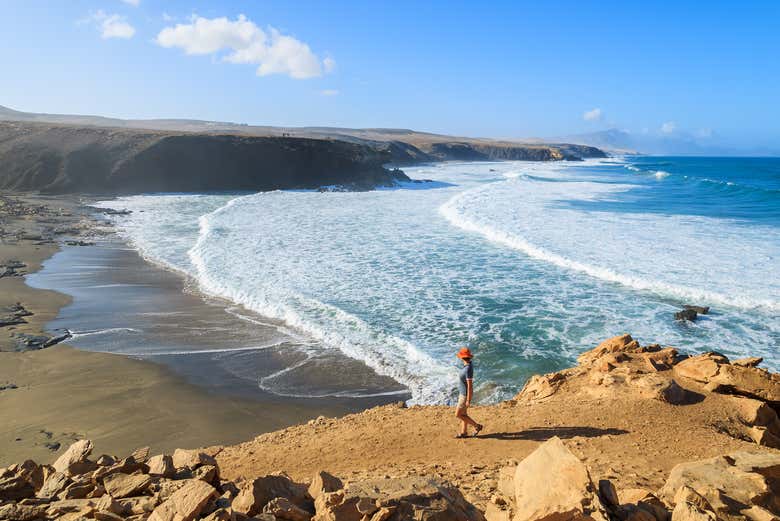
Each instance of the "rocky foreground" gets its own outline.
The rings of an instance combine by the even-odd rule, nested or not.
[[[508,433],[487,434],[468,440],[417,439],[403,421],[422,415],[435,423],[439,408],[387,406],[339,419],[320,419],[235,446],[185,450],[152,456],[146,447],[123,459],[105,455],[91,459],[92,443],[82,439],[68,448],[49,466],[29,461],[0,470],[0,520],[21,521],[41,519],[224,520],[352,521],[423,520],[553,521],[582,520],[605,521],[770,521],[780,519],[780,426],[777,413],[780,402],[780,375],[759,368],[760,358],[731,361],[716,352],[687,358],[670,347],[642,346],[627,334],[606,341],[580,357],[578,367],[532,379],[513,401],[477,409],[473,414],[491,418],[494,426],[512,415],[518,422],[543,406],[554,419],[565,403],[615,420],[613,429],[559,425],[523,431],[534,448],[516,461],[519,449],[503,444],[503,463],[495,464],[496,454],[488,455],[492,440]],[[711,454],[715,455],[676,463],[661,478],[654,469],[684,454]],[[630,436],[628,417],[643,442],[630,454],[620,436]],[[654,425],[676,420],[678,431],[665,430],[670,439],[652,438]],[[414,448],[427,456],[427,465],[408,466]],[[475,460],[475,456],[486,464],[460,467],[445,459]],[[264,458],[281,458],[275,471],[262,472]],[[591,439],[600,439],[601,458],[586,447]],[[571,421],[585,421],[571,410],[564,411]],[[405,447],[389,434],[400,429]],[[352,432],[342,445],[331,434],[343,437]],[[722,447],[741,449],[717,453]],[[300,475],[309,464],[309,476]],[[359,470],[346,472],[344,464]]]

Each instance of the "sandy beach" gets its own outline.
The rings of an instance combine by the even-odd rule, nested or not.
[[[46,460],[77,438],[91,437],[106,452],[121,453],[148,444],[158,451],[169,451],[178,446],[196,446],[238,442],[324,414],[337,416],[392,399],[299,399],[273,395],[258,388],[255,380],[237,377],[201,358],[158,357],[152,361],[116,354],[89,351],[94,344],[86,343],[87,349],[76,349],[64,343],[44,349],[19,351],[20,334],[54,336],[69,328],[87,327],[68,318],[57,321],[64,306],[79,304],[71,313],[84,319],[108,320],[133,299],[112,289],[94,302],[55,291],[30,287],[25,276],[36,273],[52,255],[62,255],[59,242],[71,241],[82,246],[66,246],[65,263],[84,260],[84,255],[101,255],[117,269],[108,271],[128,279],[116,284],[149,292],[141,298],[148,311],[168,312],[156,335],[181,348],[223,346],[239,341],[232,329],[242,329],[244,337],[262,335],[269,330],[226,313],[223,306],[206,303],[198,293],[184,291],[185,281],[177,275],[146,263],[138,255],[114,241],[112,249],[92,245],[97,224],[76,198],[16,197],[4,198],[3,237],[0,246],[0,265],[18,261],[24,264],[16,276],[0,277],[0,307],[6,309],[20,303],[27,312],[23,323],[0,328],[0,425],[0,466],[28,457]],[[39,281],[66,287],[66,273],[49,269],[51,280]],[[200,330],[214,328],[213,336],[203,340]],[[155,341],[140,336],[131,341],[137,345]],[[113,340],[109,337],[96,338],[97,348]],[[68,229],[68,236],[53,234],[52,229]],[[91,278],[83,286],[101,286]],[[220,339],[220,330],[231,333]],[[92,305],[104,314],[88,309]]]

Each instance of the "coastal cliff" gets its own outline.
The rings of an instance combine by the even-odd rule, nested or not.
[[[0,122],[0,189],[19,191],[37,191],[54,194],[70,193],[125,194],[145,192],[252,191],[315,188],[328,185],[341,185],[350,189],[365,190],[409,180],[402,172],[389,170],[381,166],[390,160],[386,152],[366,145],[342,141],[289,137],[198,134],[20,122]]]
[[[0,106],[0,189],[19,191],[38,191],[51,194],[80,193],[121,195],[148,192],[258,191],[310,188],[337,185],[349,190],[366,190],[410,180],[401,171],[385,168],[387,164],[406,166],[428,162],[525,160],[530,161],[579,161],[583,159],[608,157],[596,147],[561,143],[535,143],[449,136],[403,129],[357,129],[314,127],[286,128],[188,120],[126,120],[87,116],[25,113]]]

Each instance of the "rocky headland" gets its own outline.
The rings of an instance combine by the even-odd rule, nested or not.
[[[379,187],[388,187],[409,179],[401,170],[388,168],[387,164],[404,165],[453,160],[466,161],[505,160],[554,161],[607,157],[599,148],[569,144],[546,144],[457,137],[394,129],[361,129],[260,127],[225,123],[182,120],[125,120],[96,117],[24,113],[0,107],[0,189],[18,192],[37,192],[53,194],[107,194],[116,195],[155,192],[266,191],[281,189],[314,189],[334,186],[342,190],[368,190]]]
[[[780,404],[780,376],[760,368],[761,359],[730,360],[716,352],[687,357],[671,347],[642,346],[628,334],[609,339],[581,356],[577,367],[533,378],[512,401],[475,408],[473,414],[489,427],[477,438],[454,440],[455,420],[449,407],[389,405],[336,419],[320,418],[234,446],[218,446],[153,455],[147,446],[124,458],[104,454],[91,459],[92,441],[80,440],[65,449],[48,465],[27,460],[0,471],[0,518],[15,521],[42,519],[222,520],[247,519],[302,521],[472,520],[505,521],[577,520],[610,521],[773,521],[780,515],[780,422],[776,413]]]

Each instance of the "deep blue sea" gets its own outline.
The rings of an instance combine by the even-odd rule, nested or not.
[[[686,352],[717,350],[731,356],[761,355],[768,367],[780,368],[780,158],[627,157],[571,163],[499,162],[434,164],[405,169],[409,176],[434,182],[363,193],[276,192],[245,195],[147,195],[108,201],[103,205],[134,210],[131,216],[115,218],[121,232],[146,258],[190,276],[202,291],[280,321],[308,341],[306,358],[294,367],[257,381],[262,388],[281,394],[300,395],[304,390],[292,388],[290,374],[318,361],[318,353],[336,349],[409,387],[417,403],[450,402],[457,368],[454,354],[461,345],[469,345],[477,354],[478,399],[492,401],[515,394],[530,374],[561,369],[605,338],[627,332],[642,342],[676,346]],[[673,315],[684,303],[711,306],[712,312],[694,323],[675,322]]]

